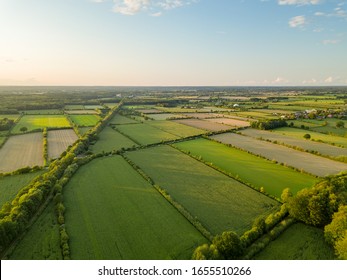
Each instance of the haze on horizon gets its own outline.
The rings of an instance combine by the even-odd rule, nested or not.
[[[0,85],[32,85],[163,86],[298,86],[347,85],[347,1],[341,0],[130,0],[0,0],[0,32],[2,40],[0,46]]]

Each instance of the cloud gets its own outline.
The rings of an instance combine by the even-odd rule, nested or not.
[[[324,45],[337,44],[341,41],[339,40],[333,40],[329,39],[327,40],[323,40],[322,42]]]
[[[316,5],[320,3],[322,1],[320,0],[278,0],[278,4],[281,5],[312,5]]]
[[[314,78],[313,78],[309,80],[305,80],[301,82],[304,84],[316,84],[317,82],[318,81]]]
[[[133,15],[137,14],[141,12],[146,12],[152,16],[161,16],[163,10],[170,10],[191,4],[197,2],[197,0],[113,0],[114,4],[113,11],[125,15]],[[98,1],[106,1],[104,0],[95,0]]]
[[[281,77],[277,77],[276,79],[271,82],[271,84],[284,84],[288,83],[288,80],[285,79]]]
[[[323,81],[326,83],[332,83],[334,80],[334,78],[330,76],[330,77],[327,78]]]
[[[288,23],[290,27],[294,28],[298,28],[302,27],[306,24],[306,20],[305,16],[298,16],[291,18]]]

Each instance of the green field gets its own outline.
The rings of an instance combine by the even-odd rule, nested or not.
[[[58,109],[44,109],[42,110],[27,110],[23,111],[24,114],[29,115],[59,115],[63,113],[62,110]]]
[[[69,115],[69,117],[77,126],[82,127],[88,127],[95,126],[98,122],[100,119],[101,118],[97,115],[86,115],[83,114],[79,115]]]
[[[285,127],[283,128],[279,128],[275,130],[273,130],[273,132],[303,139],[303,136],[307,133],[311,135],[311,140],[314,140],[324,142],[329,144],[333,144],[347,148],[347,138],[338,136],[329,135],[312,131],[313,130],[307,130],[295,128]]]
[[[159,129],[144,123],[141,123],[137,124],[133,124],[123,125],[117,126],[117,130],[118,130],[123,134],[127,136],[131,139],[142,145],[157,143],[159,143],[163,141],[171,140],[179,138],[177,136]]]
[[[120,125],[123,124],[130,124],[139,123],[135,120],[118,114],[116,114],[110,121],[109,123],[112,124]]]
[[[303,188],[310,187],[317,181],[315,178],[309,175],[298,172],[265,159],[257,157],[248,153],[234,148],[228,147],[222,144],[204,139],[197,139],[197,140],[182,142],[174,144],[174,146],[184,151],[189,152],[193,155],[199,157],[200,155],[203,161],[211,163],[226,172],[238,177],[244,182],[247,182],[259,190],[262,186],[267,193],[280,198],[283,189],[289,187],[294,194]]]
[[[11,132],[15,134],[20,133],[21,133],[20,128],[25,127],[30,131],[38,129],[43,129],[44,127],[51,128],[64,128],[71,127],[71,125],[64,115],[24,115],[16,125]]]
[[[19,114],[17,115],[12,115],[14,114],[9,115],[7,114],[3,115],[5,114],[0,114],[0,119],[4,119],[5,118],[16,121],[20,116]]]
[[[260,260],[330,260],[334,259],[334,253],[332,248],[325,242],[324,237],[323,230],[299,223],[293,225],[283,233],[275,240],[270,243],[265,249],[255,256],[255,259]]]
[[[84,110],[84,108],[85,110],[84,105],[65,105],[65,110]]]
[[[126,153],[127,156],[147,174],[173,198],[177,202],[190,212],[192,216],[197,218],[212,234],[216,234],[226,230],[233,230],[240,234],[248,229],[256,217],[269,214],[278,203],[264,195],[228,177],[198,161],[169,146],[157,146],[159,147],[145,149]]]
[[[71,259],[189,259],[195,247],[200,244],[206,243],[206,239],[171,205],[120,156],[114,156],[95,160],[79,169],[75,175],[64,189],[64,201],[66,209],[65,217],[67,229],[70,238]]]
[[[0,178],[0,208],[1,208],[3,204],[9,201],[10,202],[12,201],[18,192],[20,190],[28,184],[29,184],[31,180],[42,173],[40,170],[39,172],[29,173],[18,175],[9,176],[3,177]]]
[[[0,135],[0,148],[1,146],[4,142],[6,139],[6,137]]]
[[[51,202],[35,222],[30,228],[25,235],[23,239],[20,240],[14,251],[10,254],[9,259],[18,260],[61,260],[62,258],[60,244],[59,227],[56,221],[56,217],[53,202]]]
[[[146,123],[148,124],[163,131],[173,134],[180,138],[182,138],[206,133],[207,131],[189,126],[170,121],[166,121],[165,120],[161,121],[150,121]]]
[[[114,150],[118,150],[122,148],[128,148],[133,146],[137,146],[136,143],[135,143],[128,138],[118,132],[110,127],[105,127],[99,135],[98,134],[99,138],[98,141],[91,148],[94,153],[106,152],[110,152]]]

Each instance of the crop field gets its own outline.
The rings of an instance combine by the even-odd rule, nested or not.
[[[19,175],[15,175],[3,177],[0,177],[0,210],[4,203],[12,201],[18,192],[20,190],[25,186],[30,183],[31,180],[42,173],[43,172],[38,172],[28,173]]]
[[[65,110],[82,110],[86,109],[84,107],[84,105],[81,105],[82,104],[78,105],[65,105]]]
[[[44,109],[42,110],[27,110],[23,111],[24,114],[29,115],[61,115],[63,113],[62,110],[58,109]]]
[[[288,228],[280,237],[270,243],[265,249],[255,256],[255,259],[260,260],[334,260],[334,254],[333,250],[325,241],[323,231],[322,229],[316,228],[299,223],[297,223]]]
[[[101,118],[97,115],[86,115],[80,114],[82,115],[69,115],[69,118],[78,126],[82,127],[86,127],[95,126],[98,122],[100,119]]]
[[[305,150],[312,151],[316,151],[323,155],[335,157],[342,156],[347,156],[347,149],[330,145],[323,143],[311,141],[310,140],[300,139],[293,137],[282,135],[268,131],[262,130],[251,129],[241,130],[241,134],[252,137],[257,138],[267,139],[272,141],[276,141],[279,143],[283,143],[291,146],[298,147]]]
[[[183,115],[167,113],[162,113],[160,114],[147,114],[148,117],[154,120],[158,120],[158,121],[162,120],[166,120],[172,118],[184,118],[184,116]]]
[[[207,242],[204,237],[169,203],[120,156],[114,156],[95,160],[79,169],[75,175],[64,189],[64,198],[66,209],[66,224],[70,239],[71,258],[76,259],[190,259],[193,250],[197,245]]]
[[[116,107],[119,103],[105,103],[104,105],[107,107],[112,109],[112,108]]]
[[[130,124],[139,123],[135,120],[118,114],[116,114],[110,121],[109,123],[112,124],[120,125],[125,124]]]
[[[108,126],[102,130],[102,132],[97,136],[99,136],[99,140],[91,147],[91,150],[95,153],[106,152],[110,152],[114,150],[118,150],[122,148],[128,148],[133,146],[137,146],[137,144],[132,141],[131,140],[115,130]]]
[[[303,136],[308,133],[311,137],[311,140],[319,141],[340,146],[347,148],[347,138],[343,137],[342,137],[320,133],[309,130],[300,129],[296,128],[284,127],[285,128],[280,128],[273,130],[273,132],[281,134],[288,136],[295,137],[303,140]]]
[[[207,131],[182,124],[171,121],[150,121],[145,123],[147,124],[154,127],[177,136],[177,137],[182,138],[197,135],[206,133]]]
[[[13,252],[10,254],[9,259],[16,260],[61,260],[62,258],[60,244],[59,227],[56,221],[56,216],[54,208],[53,202],[51,202],[35,222],[30,228],[24,237],[15,248]]]
[[[186,116],[192,118],[202,119],[215,118],[223,117],[225,115],[213,113],[185,113],[187,114],[183,114]]]
[[[94,127],[78,127],[78,131],[80,135],[84,135],[86,133],[91,129]]]
[[[56,130],[48,131],[48,137],[47,135],[48,145],[48,156],[51,160],[52,159],[58,158],[61,154],[63,152],[78,139],[78,137],[73,129],[65,129],[61,130]]]
[[[84,109],[88,110],[92,110],[101,109],[104,107],[100,105],[84,105]]]
[[[212,119],[204,119],[206,120],[215,123],[223,124],[228,125],[234,127],[248,127],[250,126],[250,122],[241,120],[234,119],[228,118],[214,118]]]
[[[126,153],[127,156],[147,174],[177,202],[190,212],[192,216],[197,218],[213,235],[228,230],[233,230],[240,234],[247,230],[256,217],[269,214],[278,203],[264,195],[238,182],[171,147],[167,146],[157,146],[159,147],[145,149]]]
[[[237,112],[237,115],[242,117],[246,117],[252,119],[276,119],[279,117],[267,112],[260,112],[250,111],[246,111],[244,112]]]
[[[301,189],[312,186],[317,180],[317,179],[309,175],[301,173],[289,168],[258,157],[237,149],[229,147],[219,143],[205,139],[197,139],[195,140],[182,142],[174,144],[174,146],[197,157],[201,157],[203,161],[211,163],[227,173],[239,178],[243,181],[250,184],[257,189],[264,188],[266,192],[278,198],[280,198],[283,189],[290,188],[294,194]]]
[[[251,137],[239,135],[234,133],[226,133],[213,136],[211,138],[226,144],[230,144],[234,146],[264,157],[271,160],[275,160],[279,162],[296,168],[305,170],[305,171],[317,176],[324,176],[338,173],[347,169],[347,164],[299,151],[279,145],[255,139]]]
[[[132,140],[142,145],[157,143],[159,143],[163,141],[173,140],[178,138],[177,136],[159,129],[145,123],[141,123],[137,124],[133,124],[123,125],[117,126],[117,130],[121,132],[123,134],[127,136]]]
[[[157,109],[139,109],[136,111],[146,114],[151,114],[160,113],[163,112]]]
[[[42,129],[46,127],[49,128],[66,128],[71,127],[71,125],[64,115],[24,115],[16,125],[13,129],[12,132],[14,134],[23,133],[19,130],[23,127],[26,127],[28,131],[30,131],[38,129]]]
[[[0,172],[10,172],[24,167],[31,166],[42,166],[44,162],[43,159],[43,138],[42,133],[30,133],[30,134],[11,136],[0,150]]]
[[[83,115],[85,114],[90,115],[94,115],[98,113],[94,110],[68,110],[64,112],[70,115]]]
[[[233,128],[227,125],[217,123],[213,123],[208,121],[197,119],[183,119],[181,120],[174,120],[174,122],[175,122],[189,126],[209,131],[219,131],[232,129]]]

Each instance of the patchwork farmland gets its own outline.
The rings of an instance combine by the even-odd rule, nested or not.
[[[213,234],[217,234],[227,230],[232,230],[241,233],[248,229],[250,225],[256,216],[270,214],[278,203],[262,194],[224,175],[178,151],[168,146],[160,146],[128,153],[126,155],[147,174],[157,184],[162,188],[176,201],[195,217]]]
[[[284,89],[217,89],[208,88],[191,92],[186,88],[168,93],[150,89],[134,94],[134,90],[101,88],[99,92],[89,93],[84,86],[79,94],[76,88],[72,94],[65,92],[50,103],[53,95],[17,94],[15,100],[0,103],[3,116],[17,116],[16,123],[3,121],[0,130],[0,174],[0,212],[0,252],[3,259],[116,259],[120,260],[195,259],[330,259],[341,258],[336,246],[325,240],[328,235],[324,232],[335,216],[343,217],[345,200],[347,144],[343,126],[345,122],[342,95],[333,93],[316,95],[310,89],[288,91]],[[224,255],[222,244],[229,246],[231,235],[243,245],[236,256]],[[16,108],[17,100],[28,97],[44,101]],[[305,134],[310,134],[312,140],[303,139]],[[272,128],[266,131],[259,128]]]
[[[206,242],[205,238],[146,181],[121,157],[104,158],[96,160],[86,166],[82,167],[67,186],[64,195],[66,199],[65,204],[68,210],[66,214],[66,225],[69,229],[71,240],[71,258],[76,259],[189,259],[193,248],[202,242]]]

